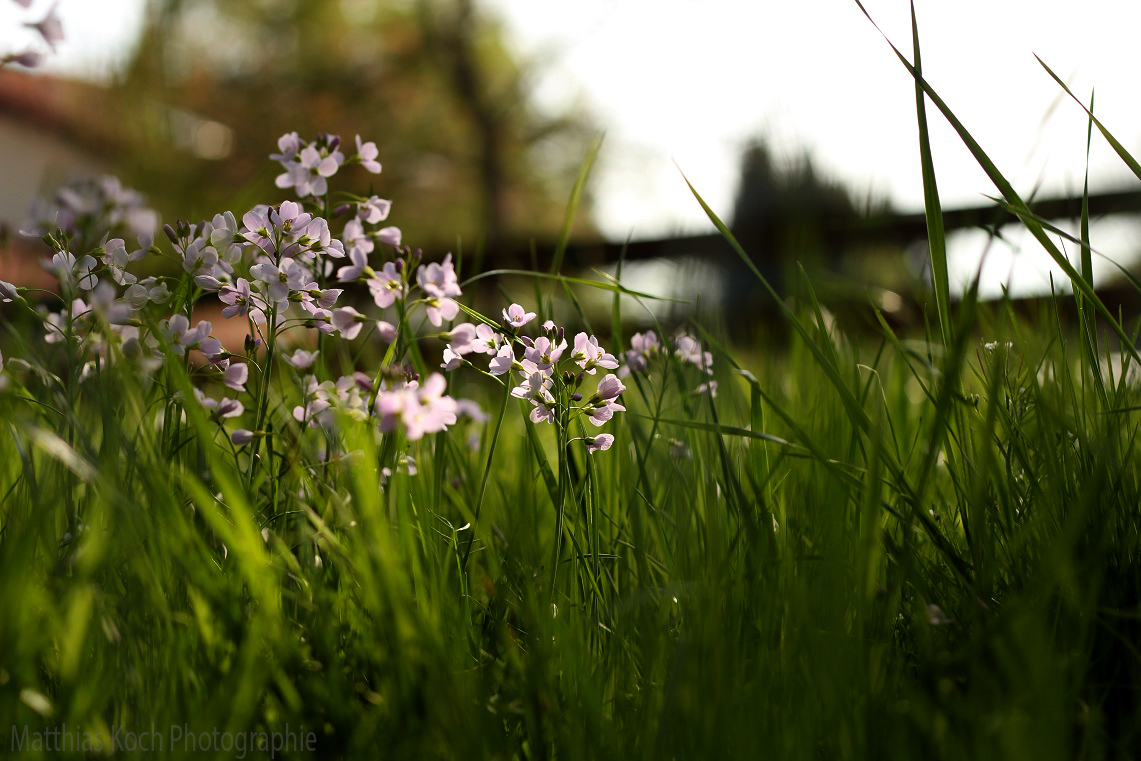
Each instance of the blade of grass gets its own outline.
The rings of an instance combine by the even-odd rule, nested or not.
[[[979,144],[934,89],[916,70],[875,22],[860,0],[853,0],[887,42],[900,61],[943,115],[1009,205],[1011,210],[1070,279],[1075,281],[1084,296],[1088,298],[1125,345],[1125,349],[1137,359],[1141,361],[1141,356],[1135,347],[1127,343],[1128,337],[1123,328],[1093,290],[1091,285],[1083,279],[1066,257],[1050,239],[1027,205]],[[1141,167],[1129,156],[1130,167],[1141,177]],[[1094,118],[1104,135],[1108,134]]]
[[[939,322],[944,345],[950,345],[952,340],[951,329],[949,278],[945,234],[930,142],[923,89],[917,78],[915,86],[916,108],[918,123],[925,211],[932,273]],[[911,2],[911,16],[915,70],[921,77],[922,69],[919,38],[914,2]]]

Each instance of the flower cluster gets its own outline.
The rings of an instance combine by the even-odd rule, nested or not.
[[[637,333],[631,338],[630,347],[625,354],[625,364],[619,372],[620,377],[627,377],[632,373],[647,373],[655,361],[668,358],[669,352],[662,345],[654,330],[644,333]],[[685,363],[692,364],[708,376],[713,376],[713,360],[712,353],[704,350],[699,341],[688,334],[680,333],[673,338],[673,357]],[[695,389],[693,393],[716,396],[717,382],[713,380],[706,380]]]
[[[158,217],[143,205],[142,196],[109,177],[61,188],[51,205],[39,201],[23,234],[43,238],[54,250],[45,267],[59,279],[62,307],[40,312],[47,343],[83,345],[94,369],[119,359],[134,361],[142,375],[153,372],[171,359],[196,367],[195,372],[215,379],[231,391],[218,400],[196,389],[197,401],[218,424],[254,413],[253,428],[238,428],[229,437],[238,446],[249,444],[263,437],[264,399],[240,400],[253,369],[259,374],[258,393],[264,395],[273,363],[280,359],[299,374],[311,369],[319,353],[300,349],[284,356],[276,341],[294,329],[354,341],[366,331],[390,344],[398,340],[398,326],[341,304],[345,284],[364,284],[378,308],[397,311],[397,325],[407,325],[412,311],[420,307],[437,327],[458,316],[461,291],[450,255],[438,263],[421,263],[422,254],[400,246],[401,234],[397,227],[381,227],[391,211],[390,200],[349,195],[332,210],[326,197],[329,180],[343,164],[360,163],[368,172],[380,172],[375,145],[356,139],[357,153],[345,159],[337,136],[323,135],[308,143],[292,132],[278,140],[279,153],[272,156],[287,171],[276,179],[278,187],[295,189],[299,199],[257,206],[238,216],[228,211],[198,223],[180,222],[162,227],[172,252],[164,251],[153,238]],[[436,373],[422,382],[409,371],[403,379],[379,372],[375,380],[359,372],[324,381],[310,371],[298,380],[302,402],[293,411],[294,420],[308,427],[333,427],[337,411],[357,420],[373,419],[380,433],[402,432],[409,441],[454,425],[462,405],[446,395],[444,377]],[[222,319],[244,319],[248,336],[244,353],[235,353],[214,336],[211,321],[190,319],[195,305],[212,294],[220,301]],[[176,261],[178,275],[140,277],[131,271],[133,263],[155,255]],[[24,303],[23,289],[0,281],[0,299]],[[337,236],[329,220],[346,219]],[[139,245],[132,249],[125,241],[133,237]]]
[[[313,141],[304,142],[296,132],[291,132],[278,139],[279,153],[271,154],[270,158],[278,162],[285,171],[276,178],[275,183],[281,189],[294,188],[299,198],[324,196],[328,191],[328,181],[345,163],[359,163],[365,170],[375,174],[381,173],[381,165],[376,161],[378,150],[373,142],[362,143],[359,134],[356,138],[357,153],[348,160],[340,149],[340,136],[323,134]]]
[[[548,320],[542,326],[537,337],[520,335],[519,330],[537,317],[516,303],[502,310],[503,323],[461,323],[443,336],[447,342],[441,367],[449,372],[463,365],[475,366],[472,360],[479,354],[488,357],[486,374],[509,379],[514,372],[519,383],[510,390],[512,396],[528,402],[532,407],[529,418],[534,423],[550,423],[565,428],[574,418],[583,418],[595,426],[601,426],[626,409],[618,400],[626,388],[616,374],[608,374],[600,379],[593,394],[587,397],[580,390],[587,376],[595,376],[599,370],[613,370],[619,367],[617,359],[602,348],[594,336],[581,332],[574,337],[572,346],[567,344],[565,329]],[[583,438],[591,452],[608,449],[613,441],[613,434],[604,433]]]
[[[78,248],[92,248],[102,241],[152,235],[157,227],[158,213],[147,207],[141,194],[122,185],[117,177],[103,176],[96,178],[87,178],[60,187],[51,202],[39,198],[33,202],[29,218],[21,228],[21,234],[32,237],[41,237],[61,232]]]

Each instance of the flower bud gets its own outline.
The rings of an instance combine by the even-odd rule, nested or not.
[[[174,228],[168,223],[163,225],[163,230],[166,235],[171,241],[173,243],[178,244],[178,237]]]

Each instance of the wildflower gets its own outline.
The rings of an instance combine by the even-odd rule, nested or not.
[[[589,453],[608,450],[612,446],[614,439],[614,435],[605,433],[592,437],[583,438],[587,445]]]
[[[274,183],[280,188],[294,187],[300,197],[323,196],[328,190],[327,178],[335,174],[346,158],[337,148],[340,139],[330,135],[302,147],[299,137],[294,145],[295,132],[279,140],[279,148],[284,143],[283,153],[277,159],[287,171],[276,178]],[[299,148],[294,152],[289,152],[294,148]]]
[[[457,302],[449,298],[429,298],[424,301],[426,308],[426,313],[429,320],[433,325],[438,327],[445,321],[449,321],[455,318],[459,312],[459,306]]]
[[[540,372],[534,372],[527,377],[522,384],[518,386],[511,391],[511,396],[516,398],[532,400],[542,396],[551,397],[550,390],[552,382],[551,377]]]
[[[298,133],[295,131],[281,136],[278,140],[278,147],[281,152],[280,154],[271,154],[269,158],[284,164],[293,160],[301,149],[301,141]]]
[[[379,273],[375,273],[368,279],[367,284],[377,306],[383,309],[389,307],[399,298],[404,298],[404,283],[393,262],[386,262]],[[440,325],[439,321],[433,324]]]
[[[605,369],[618,369],[617,359],[603,350],[594,336],[587,336],[586,332],[581,332],[576,335],[571,360],[577,364],[588,374],[595,374],[596,368],[601,367]]]
[[[263,262],[256,264],[250,268],[250,274],[255,278],[268,286],[268,295],[271,300],[278,302],[286,302],[291,290],[299,290],[306,284],[307,274],[294,259],[283,259],[279,265]]]
[[[474,343],[476,336],[476,327],[471,323],[466,322],[456,325],[449,333],[444,334],[448,340],[448,347],[454,354],[461,355],[475,352]]]
[[[311,375],[304,378],[305,397],[303,406],[296,406],[292,412],[293,418],[300,423],[304,423],[311,428],[330,425],[332,421],[332,415],[330,399],[330,394],[336,390],[331,382],[318,383],[315,377]]]
[[[385,245],[400,246],[402,234],[400,229],[396,227],[390,226],[377,231],[373,236],[377,242]]]
[[[304,310],[313,314],[319,309],[326,310],[333,309],[344,289],[319,289],[317,282],[308,282],[299,289],[298,295],[301,305]]]
[[[319,352],[315,351],[311,352],[301,349],[297,349],[290,355],[285,358],[286,362],[296,369],[302,370],[307,369],[313,365]]]
[[[496,376],[506,374],[516,363],[513,351],[511,344],[504,344],[499,350],[495,357],[490,362],[489,373]]]
[[[352,307],[342,307],[332,311],[332,316],[331,320],[333,328],[340,333],[347,340],[353,340],[360,332],[363,325],[367,320],[364,316]]]
[[[242,363],[235,363],[226,368],[224,374],[224,385],[236,391],[241,392],[245,391],[245,385],[248,380],[249,372],[248,364]]]
[[[273,225],[270,219],[268,207],[258,205],[244,214],[243,219],[243,227],[245,232],[241,233],[241,237],[250,244],[259,247],[266,255],[273,256],[276,252],[276,244],[273,238]]]
[[[137,277],[124,270],[129,260],[129,255],[126,249],[124,241],[120,238],[105,241],[104,248],[104,253],[101,260],[111,273],[112,278],[118,285],[129,285],[136,282]]]
[[[463,363],[463,359],[461,355],[453,351],[450,346],[445,348],[443,355],[443,363],[439,366],[446,371],[450,372],[460,367]]]
[[[43,324],[46,330],[45,343],[53,344],[61,342],[68,336],[69,330],[68,323],[75,320],[77,315],[87,311],[86,304],[80,299],[74,299],[70,311],[62,310],[58,313],[48,313],[44,318]]]
[[[18,300],[23,300],[19,293],[20,289],[8,282],[0,280],[0,302],[9,303]]]
[[[533,406],[529,418],[533,423],[538,424],[544,422],[551,424],[555,423],[556,415],[556,403],[552,396],[548,393],[530,400]]]
[[[358,218],[362,221],[369,224],[375,224],[384,220],[388,217],[391,207],[391,201],[380,198],[374,195],[359,205]]]
[[[537,317],[535,312],[525,312],[524,308],[518,304],[513,303],[507,308],[502,310],[504,320],[511,326],[515,328],[519,328]]]
[[[561,358],[563,352],[567,347],[565,340],[555,346],[545,335],[533,340],[532,345],[525,349],[525,358],[534,363],[539,369],[548,370]]]
[[[243,278],[238,278],[235,285],[224,285],[219,292],[219,299],[228,306],[223,308],[222,313],[223,317],[244,316],[250,312],[253,301],[253,295],[249,282]]]
[[[404,422],[407,428],[406,435],[409,440],[417,440],[427,433],[440,432],[456,422],[456,401],[443,394],[446,387],[446,381],[442,375],[434,372],[416,392],[415,404],[409,404],[404,411]]]
[[[386,343],[391,343],[396,340],[397,332],[395,326],[388,322],[382,320],[376,322],[377,332],[378,336]]]
[[[211,410],[211,417],[217,420],[228,418],[236,417],[242,414],[244,410],[243,405],[239,401],[226,398],[215,400],[207,396],[199,389],[195,388],[194,393],[200,404],[206,409]]]
[[[608,374],[599,383],[595,394],[588,403],[588,419],[593,425],[600,426],[610,420],[615,412],[625,411],[625,407],[616,401],[617,397],[627,389],[614,374]]]
[[[457,403],[443,394],[447,383],[442,375],[434,372],[421,387],[416,381],[408,382],[403,388],[391,391],[381,391],[378,395],[374,406],[380,421],[380,429],[384,434],[396,430],[398,424],[402,424],[408,440],[418,440],[426,434],[442,431],[456,422]]]
[[[360,136],[358,134],[355,139],[357,148],[357,156],[362,167],[370,173],[377,174],[381,172],[381,167],[380,163],[376,161],[378,154],[378,150],[374,142],[368,142],[362,143]]]
[[[451,259],[450,252],[441,264],[433,263],[421,266],[417,273],[417,282],[421,289],[432,298],[438,300],[451,299],[462,295]]]
[[[299,237],[297,242],[309,255],[323,255],[333,258],[343,258],[345,254],[344,244],[339,240],[332,237],[327,221],[320,217],[315,217],[308,224],[303,235]]]
[[[258,437],[254,432],[246,429],[237,429],[232,432],[230,437],[233,444],[240,447],[247,445]]]
[[[44,264],[45,269],[49,270],[65,285],[87,291],[93,290],[100,280],[93,272],[98,263],[91,255],[84,255],[78,259],[71,253],[67,251],[60,251],[55,253],[50,261]]]
[[[116,288],[107,282],[101,282],[92,292],[90,302],[91,309],[109,323],[115,325],[123,325],[130,321],[135,311],[134,307],[124,300],[116,299]]]
[[[682,334],[675,339],[675,355],[683,361],[690,362],[711,375],[713,358],[711,352],[703,352],[701,345],[697,340],[690,336]]]
[[[482,323],[475,327],[475,337],[471,345],[471,351],[476,353],[497,354],[499,350],[501,340],[500,335],[489,326]]]
[[[196,239],[185,247],[182,255],[183,259],[182,265],[185,271],[193,275],[212,275],[219,260],[217,252],[204,241]]]
[[[625,353],[625,364],[619,372],[623,378],[633,372],[646,372],[649,360],[660,352],[660,344],[656,335],[653,331],[648,331],[644,334],[636,333],[631,339],[631,348]]]
[[[616,398],[626,390],[625,386],[618,377],[613,374],[609,374],[598,382],[595,398],[604,401],[610,401]]]
[[[198,349],[209,357],[218,356],[221,352],[221,344],[215,339],[208,339],[212,327],[210,321],[199,321],[192,330],[189,325],[189,320],[183,315],[176,315],[160,323],[160,330],[166,339],[171,343],[178,354],[182,354],[187,350]]]
[[[347,246],[350,259],[354,267],[360,268],[353,271],[347,266],[338,272],[338,278],[342,280],[354,280],[360,277],[367,264],[366,255],[374,250],[374,244],[372,240],[365,232],[360,217],[355,217],[346,223],[342,231],[342,237],[343,245]],[[349,275],[343,274],[347,271],[351,271]]]

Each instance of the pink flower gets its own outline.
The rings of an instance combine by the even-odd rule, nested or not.
[[[450,346],[444,349],[443,356],[443,362],[440,367],[446,371],[450,372],[460,367],[463,361],[462,356],[454,352]]]
[[[448,348],[457,355],[463,355],[475,351],[474,342],[476,335],[476,327],[471,323],[465,322],[457,325],[448,333],[449,344]]]
[[[232,432],[230,438],[234,445],[239,446],[244,446],[249,444],[257,437],[255,433],[246,429],[237,429]]]
[[[403,425],[406,437],[410,440],[418,440],[426,434],[440,432],[456,422],[457,404],[455,400],[445,395],[446,381],[440,373],[433,373],[421,386],[416,382],[412,382],[395,391],[383,391],[376,397],[375,408],[381,423],[381,431],[387,433],[394,431],[399,423]]]
[[[319,352],[315,351],[311,352],[301,349],[297,349],[289,356],[285,358],[286,362],[296,369],[301,370],[307,369],[313,365]]]
[[[19,294],[19,289],[12,284],[2,280],[0,280],[0,302],[8,303],[17,300],[22,300],[22,298]]]
[[[390,306],[399,298],[404,298],[404,285],[400,275],[397,271],[393,262],[386,262],[379,273],[375,273],[368,279],[367,284],[377,306],[381,308],[386,308]]]
[[[619,373],[624,377],[632,372],[646,372],[649,360],[660,352],[660,345],[656,335],[652,330],[644,334],[636,333],[631,339],[631,347],[626,353],[625,358],[626,364]]]
[[[374,142],[368,142],[362,143],[360,136],[356,135],[357,156],[362,167],[370,173],[377,174],[381,172],[381,167],[380,163],[376,161],[378,154],[378,150]]]
[[[531,400],[533,408],[529,416],[530,421],[536,424],[545,422],[551,424],[555,423],[556,415],[556,406],[553,398],[535,398]]]
[[[385,220],[389,215],[391,207],[391,201],[380,198],[374,195],[364,202],[360,204],[358,212],[359,219],[368,224],[375,224]]]
[[[252,294],[249,282],[243,278],[238,278],[235,285],[224,285],[219,292],[218,298],[227,305],[222,311],[222,315],[227,318],[239,315],[244,316],[250,311]]]
[[[426,313],[429,320],[433,325],[439,327],[445,321],[449,321],[455,318],[459,312],[459,304],[450,298],[430,298],[425,301],[426,307]]]
[[[397,331],[394,325],[386,321],[377,321],[377,332],[382,341],[391,344],[397,338]]]
[[[587,443],[589,453],[608,450],[612,446],[614,439],[614,435],[605,433],[592,437],[588,437],[583,440]]]
[[[596,393],[596,398],[602,400],[607,401],[615,399],[627,389],[624,385],[614,374],[609,374],[599,381]]]
[[[541,336],[532,342],[532,345],[525,349],[525,359],[532,361],[540,370],[547,370],[558,362],[567,346],[565,340],[556,346],[546,336]]]
[[[618,363],[614,357],[603,350],[598,344],[597,339],[593,336],[588,337],[586,333],[581,332],[576,335],[571,359],[583,369],[588,374],[595,374],[597,366],[606,369],[618,369]]]
[[[481,323],[475,327],[475,338],[472,344],[472,351],[476,353],[495,354],[499,351],[501,340],[499,334],[492,329],[489,325]]]
[[[496,376],[502,375],[510,371],[515,363],[515,358],[513,352],[513,348],[511,344],[504,344],[499,350],[495,357],[490,361],[489,374]]]
[[[462,295],[452,263],[450,252],[440,264],[434,263],[423,265],[417,270],[417,281],[421,289],[430,297],[438,300],[451,299]]]
[[[249,372],[248,364],[242,363],[235,363],[226,368],[224,375],[224,385],[236,391],[241,392],[245,391],[245,385],[248,380]]]
[[[504,320],[510,325],[515,328],[519,328],[537,317],[535,312],[526,312],[523,307],[518,304],[513,303],[507,308],[502,310]]]
[[[552,382],[551,377],[539,372],[534,372],[527,377],[522,384],[510,391],[512,397],[531,400],[541,397],[551,398],[550,389]]]
[[[701,345],[697,340],[690,336],[682,334],[675,338],[675,355],[683,361],[690,362],[711,375],[713,359],[711,352],[703,352]]]
[[[347,340],[353,340],[360,332],[363,325],[366,320],[364,316],[352,307],[344,307],[333,310],[331,320],[333,328],[341,333],[341,336]]]

